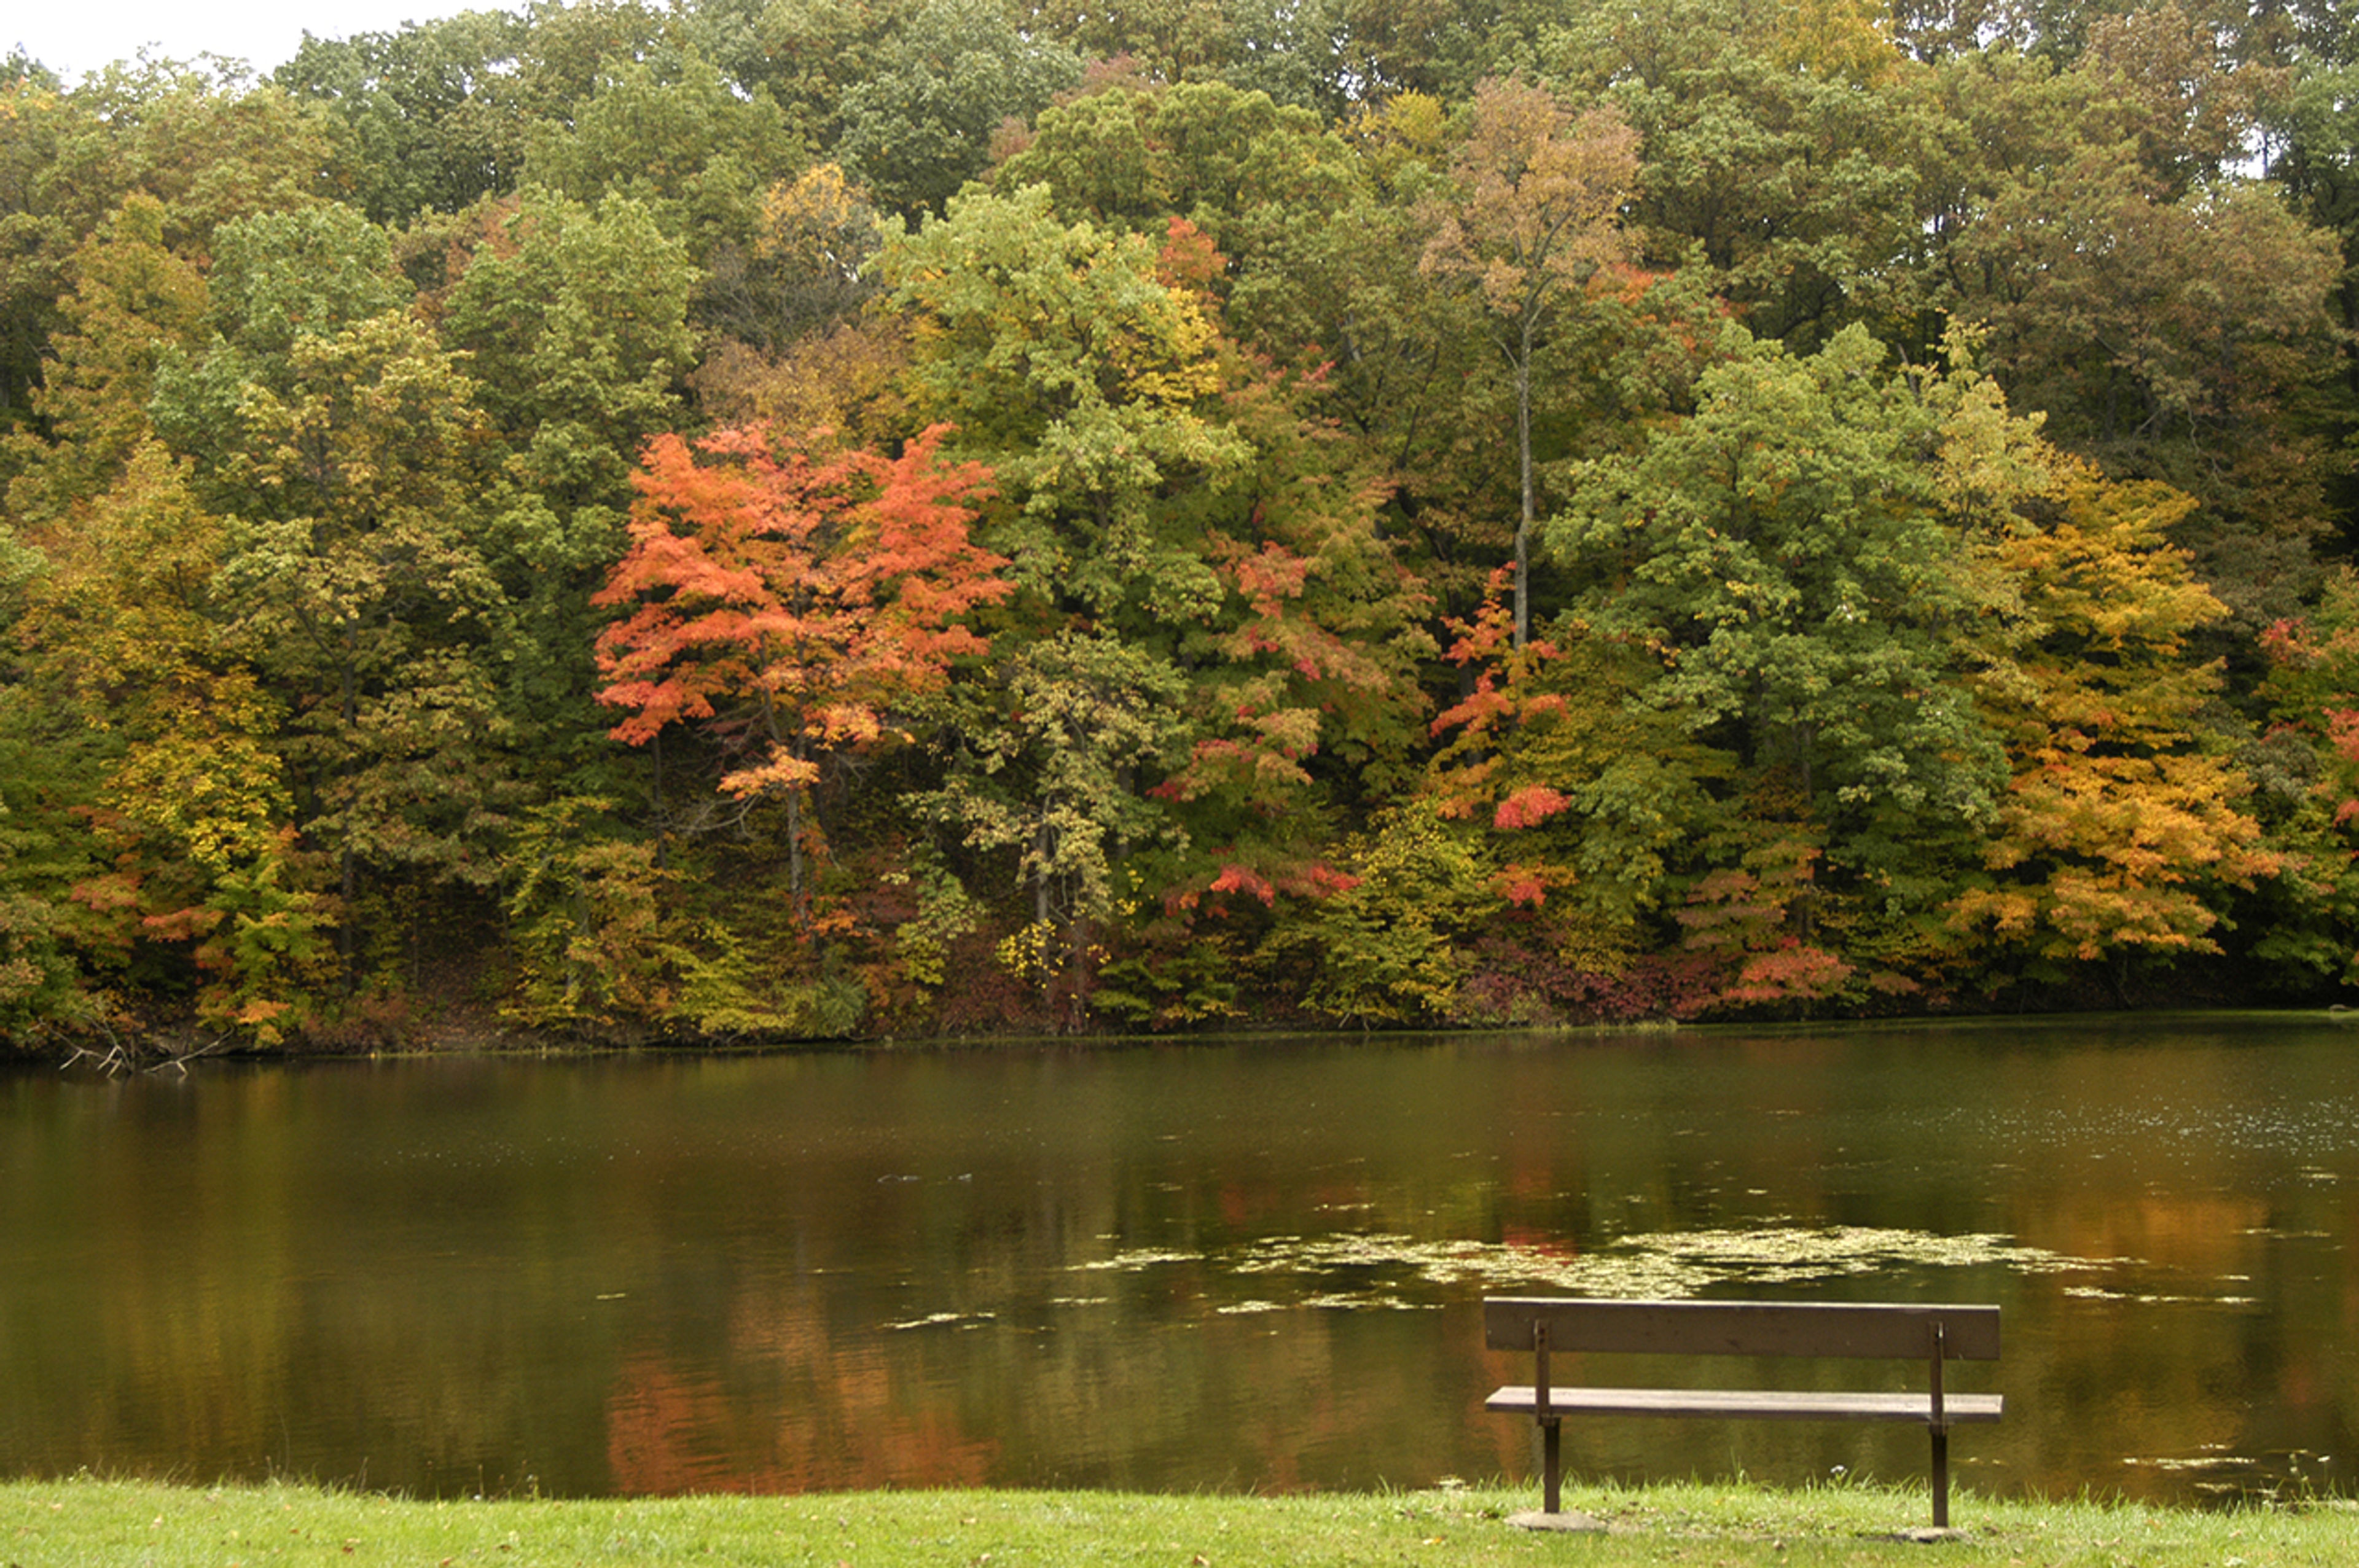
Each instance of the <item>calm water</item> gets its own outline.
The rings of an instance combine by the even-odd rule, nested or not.
[[[463,1060],[230,1068],[115,1083],[25,1071],[0,1079],[0,1474],[133,1471],[197,1481],[288,1474],[417,1491],[601,1494],[964,1484],[1256,1489],[1404,1485],[1530,1472],[1528,1426],[1479,1410],[1512,1366],[1482,1351],[1478,1301],[1498,1291],[1993,1301],[2006,1309],[2006,1359],[1957,1380],[2007,1394],[2007,1421],[1956,1438],[1962,1483],[1974,1489],[2201,1498],[2240,1488],[2359,1485],[2359,1033],[2314,1018],[1673,1034],[1602,1041],[1497,1037],[544,1063]],[[1567,1432],[1575,1473],[1921,1476],[1922,1434],[1851,1427],[1622,1422]]]

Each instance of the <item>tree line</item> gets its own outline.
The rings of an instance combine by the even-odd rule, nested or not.
[[[139,58],[67,83],[18,52],[0,94],[0,1033],[25,1047],[105,1033],[336,1047],[489,1022],[620,1040],[1187,1029],[1239,1022],[1496,1024],[2327,997],[2359,977],[2359,20],[2339,5],[1897,0],[1201,0],[1103,11],[1048,0],[579,0],[307,42],[277,70]]]

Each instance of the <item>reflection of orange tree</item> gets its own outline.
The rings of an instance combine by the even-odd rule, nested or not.
[[[1439,1463],[1473,1473],[1520,1463],[1520,1442],[1480,1411],[1480,1392],[1505,1379],[1486,1363],[1479,1333],[1435,1336],[1429,1314],[1376,1310],[1268,1313],[1242,1295],[1292,1296],[1296,1288],[1262,1275],[1243,1285],[1210,1258],[1169,1257],[1134,1270],[1075,1275],[1072,1289],[1101,1300],[1055,1308],[1024,1329],[983,1323],[973,1301],[940,1301],[967,1318],[895,1333],[841,1322],[824,1295],[746,1289],[729,1303],[725,1344],[710,1356],[648,1337],[619,1359],[603,1413],[611,1486],[625,1495],[716,1490],[780,1493],[869,1487],[1020,1485],[1051,1472],[1093,1485],[1169,1485],[1176,1476],[1223,1487],[1275,1491],[1431,1475]],[[1440,1390],[1457,1417],[1437,1428],[1427,1405],[1403,1390]],[[1299,1283],[1303,1291],[1348,1283],[1312,1271]],[[1188,1333],[1146,1332],[1138,1326],[1186,1322]]]
[[[964,1434],[949,1400],[913,1400],[884,1356],[836,1352],[824,1336],[798,1322],[772,1343],[788,1357],[777,1397],[765,1405],[711,1376],[681,1368],[659,1350],[643,1349],[623,1361],[606,1411],[608,1458],[614,1487],[631,1495],[717,1490],[782,1493],[860,1487],[982,1486],[989,1479],[996,1444]]]
[[[1500,1234],[1500,1247],[1512,1252],[1537,1254],[1543,1257],[1571,1261],[1580,1257],[1581,1249],[1575,1240],[1553,1229],[1544,1230],[1524,1226],[1508,1225],[1502,1227]]]

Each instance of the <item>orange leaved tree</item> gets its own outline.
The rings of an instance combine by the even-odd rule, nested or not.
[[[670,434],[651,440],[635,483],[630,547],[593,601],[630,611],[600,635],[601,701],[630,711],[611,733],[639,745],[676,722],[698,725],[724,749],[721,790],[740,800],[776,795],[787,808],[790,892],[799,918],[807,914],[804,839],[816,832],[809,795],[828,758],[876,744],[899,707],[946,682],[953,660],[984,652],[984,641],[964,622],[968,611],[1007,595],[1002,559],[971,541],[973,506],[991,493],[991,471],[977,463],[944,463],[937,450],[949,427],[933,427],[894,457],[831,446],[823,432],[796,441],[756,425],[722,430],[691,443]]]

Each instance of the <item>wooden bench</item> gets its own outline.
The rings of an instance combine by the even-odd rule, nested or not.
[[[1491,1298],[1484,1302],[1486,1346],[1494,1350],[1530,1352],[1536,1360],[1533,1385],[1501,1387],[1484,1401],[1489,1411],[1531,1415],[1542,1434],[1545,1512],[1560,1513],[1560,1423],[1565,1416],[1643,1415],[1709,1418],[1901,1422],[1924,1425],[1930,1432],[1933,1526],[1948,1527],[1948,1432],[1952,1423],[1998,1422],[2004,1400],[1996,1394],[1948,1392],[1943,1379],[1945,1360],[1996,1360],[1999,1356],[1999,1308],[1988,1305],[1783,1303]],[[1930,1368],[1924,1390],[1877,1392],[1565,1386],[1551,1357],[1582,1353],[1918,1359]]]

